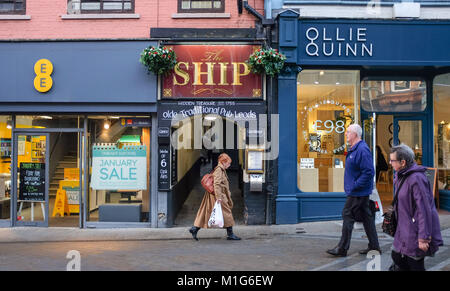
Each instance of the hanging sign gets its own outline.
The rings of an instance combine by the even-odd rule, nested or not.
[[[165,77],[164,76],[162,98],[262,98],[262,79],[261,75],[251,73],[248,64],[245,62],[254,51],[261,48],[262,46],[250,45],[171,45],[177,56],[177,63],[172,73]]]
[[[92,173],[91,188],[97,190],[147,190],[147,171],[146,146],[126,146],[121,149],[119,149],[114,146],[93,146],[93,156]]]
[[[123,127],[150,127],[151,125],[151,119],[149,118],[121,118],[120,122]]]

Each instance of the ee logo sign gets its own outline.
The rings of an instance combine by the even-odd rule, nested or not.
[[[34,80],[34,86],[36,90],[42,93],[46,92],[50,90],[53,84],[53,79],[49,76],[52,74],[53,70],[53,66],[51,62],[49,60],[45,59],[39,59],[35,64],[34,69],[36,76]]]

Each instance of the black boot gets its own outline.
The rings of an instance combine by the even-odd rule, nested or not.
[[[241,240],[241,238],[240,238],[235,235],[234,234],[232,228],[233,227],[228,227],[226,228],[227,232],[227,240]]]
[[[198,227],[193,226],[193,227],[189,229],[189,231],[192,235],[193,238],[197,241],[198,241],[197,234],[200,228]]]
[[[338,246],[337,246],[334,248],[326,251],[327,253],[333,255],[333,256],[342,257],[346,257],[347,255],[347,250],[343,249]]]

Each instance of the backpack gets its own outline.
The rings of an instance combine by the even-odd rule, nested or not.
[[[204,189],[211,194],[214,194],[214,178],[213,173],[215,169],[214,169],[209,173],[204,175],[201,180],[201,183]]]

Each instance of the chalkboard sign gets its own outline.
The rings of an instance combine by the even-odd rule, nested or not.
[[[427,168],[426,172],[425,173],[430,184],[431,190],[434,198],[436,188],[437,176],[437,168]]]
[[[19,196],[19,200],[32,201],[45,201],[45,163],[20,163],[20,179]]]

